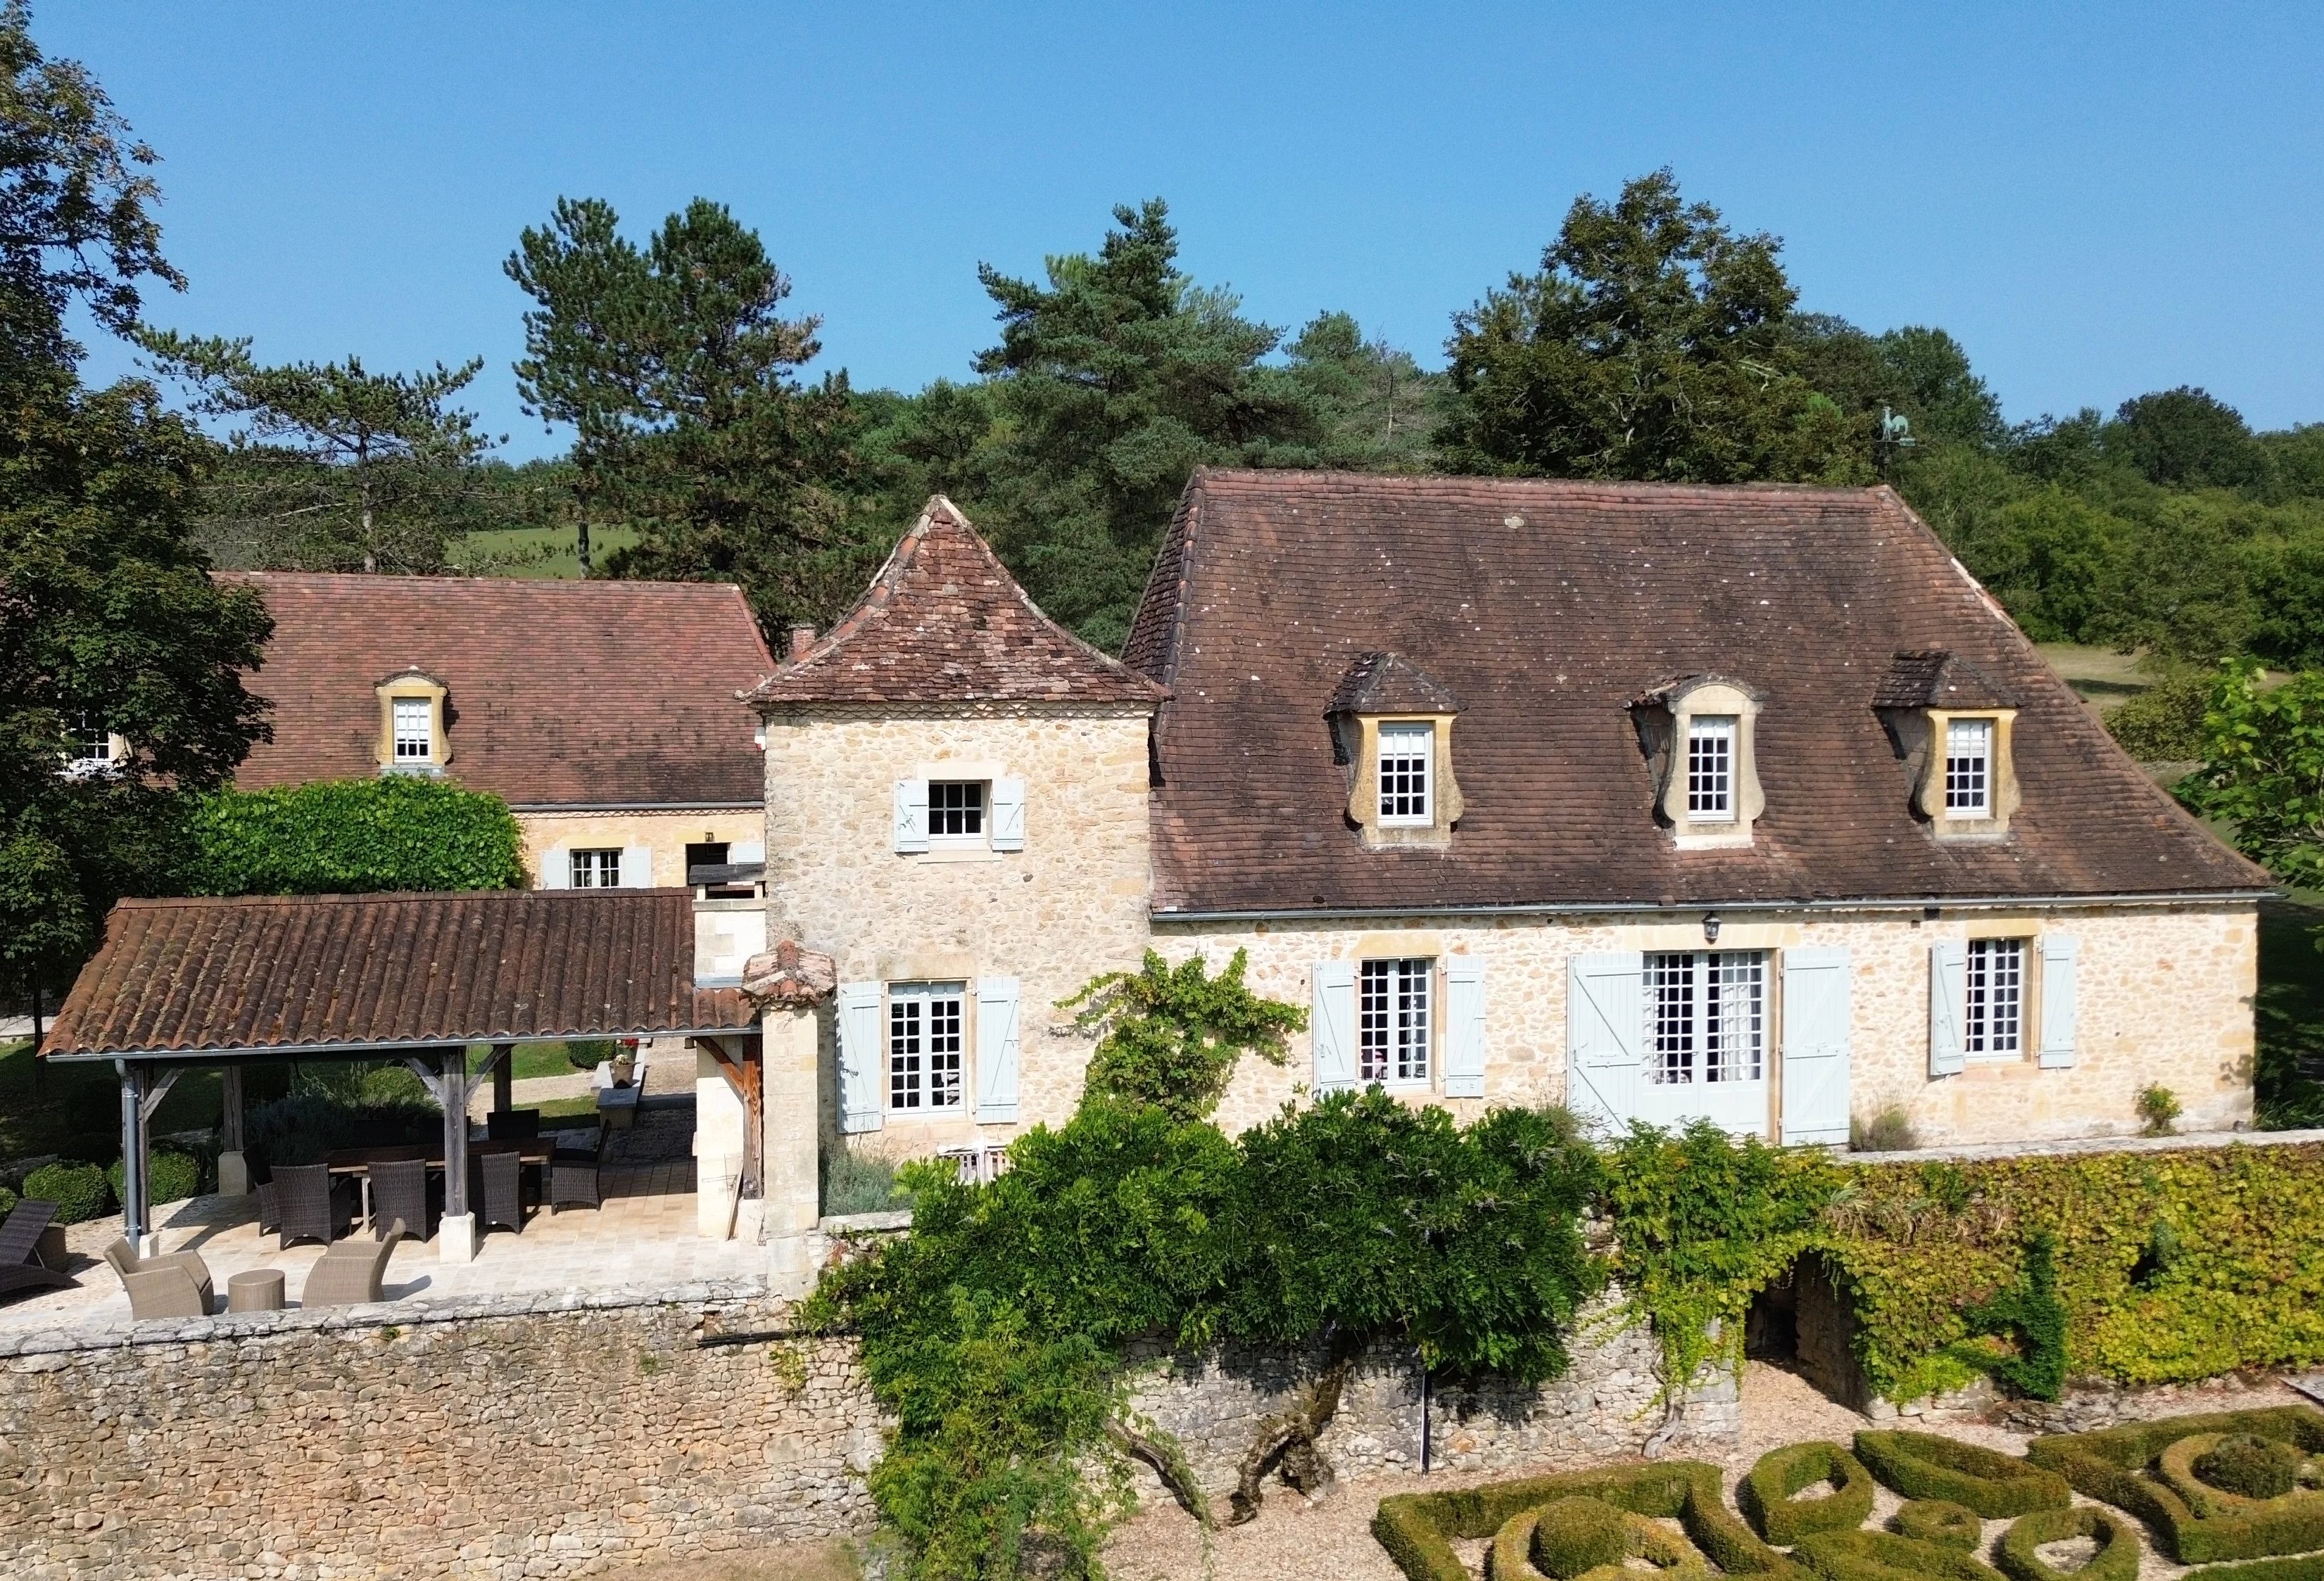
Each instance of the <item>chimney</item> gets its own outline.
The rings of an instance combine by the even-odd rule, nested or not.
[[[804,657],[813,646],[816,636],[816,627],[807,623],[795,623],[788,628],[788,662],[796,663]]]

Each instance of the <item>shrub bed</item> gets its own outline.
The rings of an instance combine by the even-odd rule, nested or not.
[[[184,1154],[171,1151],[150,1153],[147,1199],[150,1204],[174,1202],[196,1195],[200,1184],[202,1171],[199,1161]],[[114,1200],[123,1200],[125,1173],[124,1161],[116,1160],[106,1172]]]
[[[2141,1547],[2134,1528],[2120,1516],[2091,1506],[2078,1506],[2038,1512],[2016,1520],[2007,1530],[1995,1551],[1997,1567],[2015,1581],[2068,1581],[2070,1576],[2085,1581],[2135,1581],[2140,1570]],[[2096,1549],[2083,1567],[2061,1571],[2040,1558],[2037,1549],[2043,1546],[2080,1538],[2095,1540]]]
[[[1645,1516],[1625,1512],[1591,1497],[1564,1498],[1513,1517],[1501,1527],[1489,1552],[1489,1581],[1708,1581],[1710,1571],[1701,1553],[1686,1540]],[[1630,1559],[1643,1560],[1644,1568],[1629,1566]]]
[[[1808,1568],[1829,1581],[2004,1581],[1996,1570],[1959,1549],[1884,1532],[1858,1530],[1817,1532],[1801,1540],[1794,1557]]]
[[[1982,1540],[1982,1521],[1975,1512],[1963,1505],[1946,1500],[1909,1500],[1900,1508],[1893,1521],[1898,1534],[1972,1553]]]
[[[1838,1444],[1812,1440],[1775,1449],[1762,1457],[1738,1484],[1737,1503],[1757,1530],[1771,1544],[1788,1547],[1812,1532],[1857,1529],[1870,1513],[1874,1498],[1874,1479],[1862,1463]],[[1835,1485],[1830,1494],[1805,1500],[1795,1498],[1801,1491],[1828,1480]]]
[[[2293,1557],[2268,1558],[2238,1563],[2212,1565],[2190,1570],[2181,1581],[2324,1581],[2324,1551]]]
[[[32,1171],[24,1178],[23,1198],[54,1201],[57,1205],[54,1222],[68,1225],[97,1219],[108,1209],[111,1199],[105,1171],[94,1163],[55,1163]]]
[[[1928,1433],[1867,1430],[1855,1435],[1856,1454],[1881,1482],[1909,1499],[1950,1501],[1986,1519],[2007,1518],[2066,1505],[2071,1501],[2066,1480],[2053,1471],[1977,1446]]]
[[[2245,1435],[2291,1444],[2310,1454],[2324,1451],[2324,1414],[2306,1407],[2278,1408],[2180,1416],[2091,1432],[2040,1437],[2028,1445],[2028,1458],[2061,1475],[2074,1490],[2138,1517],[2158,1531],[2170,1556],[2184,1565],[2259,1558],[2324,1549],[2324,1492],[2300,1491],[2268,1500],[2246,1500],[2219,1489],[2201,1497],[2209,1512],[2198,1509],[2159,1467],[2162,1457],[2186,1440],[2201,1439],[2200,1446],[2187,1446],[2185,1472],[2191,1477],[2193,1458],[2217,1445],[2221,1435]]]

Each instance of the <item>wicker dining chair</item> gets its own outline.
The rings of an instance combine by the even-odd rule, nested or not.
[[[327,1244],[341,1238],[348,1219],[346,1190],[334,1186],[327,1164],[275,1166],[273,1172],[280,1218],[278,1247],[285,1247],[299,1239],[317,1239]]]
[[[538,1138],[542,1113],[538,1108],[490,1112],[486,1117],[487,1138],[493,1140],[530,1140]]]
[[[428,1165],[423,1159],[374,1161],[365,1167],[371,1187],[373,1222],[376,1239],[384,1239],[391,1222],[401,1227],[402,1232],[425,1241],[432,1236]]]
[[[597,1145],[595,1149],[554,1148],[548,1168],[548,1201],[551,1211],[565,1206],[599,1207],[602,1203],[601,1171],[604,1134],[601,1130]]]
[[[261,1234],[279,1234],[281,1225],[280,1188],[272,1181],[256,1183],[254,1190],[257,1202],[258,1229]]]
[[[502,1225],[521,1234],[521,1156],[517,1151],[512,1150],[471,1154],[470,1165],[471,1208],[482,1226]]]

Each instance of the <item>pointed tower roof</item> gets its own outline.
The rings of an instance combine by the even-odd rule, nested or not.
[[[942,494],[933,496],[857,604],[819,641],[748,694],[763,710],[789,704],[975,702],[983,701],[1157,704],[1168,693],[1066,631],[1040,611],[958,509]]]

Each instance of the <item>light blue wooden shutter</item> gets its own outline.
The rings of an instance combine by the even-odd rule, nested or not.
[[[1645,1020],[1642,952],[1622,951],[1577,955],[1569,959],[1567,1107],[1577,1115],[1619,1127],[1636,1113]]]
[[[641,845],[629,845],[622,849],[620,858],[620,887],[626,888],[646,888],[651,887],[651,848]]]
[[[1354,1039],[1354,966],[1349,961],[1322,961],[1312,966],[1313,997],[1310,1030],[1314,1061],[1313,1089],[1318,1094],[1334,1090],[1352,1090],[1357,1083]]]
[[[1447,1000],[1444,1027],[1444,1095],[1455,1098],[1481,1098],[1484,1094],[1485,1052],[1484,963],[1475,957],[1455,956],[1446,960]]]
[[[991,849],[1004,851],[1023,850],[1025,845],[1025,781],[1020,778],[997,778],[991,782],[992,817]]]
[[[985,978],[977,982],[977,1121],[981,1123],[1014,1123],[1018,1117],[1019,1043],[1019,994],[1017,978]]]
[[[1966,949],[1960,941],[1942,941],[1931,944],[1929,1074],[1933,1078],[1960,1074],[1964,1069],[1963,1018],[1965,1010]]]
[[[1783,954],[1783,1008],[1782,1141],[1785,1144],[1845,1145],[1849,1138],[1849,1070],[1851,1020],[1850,956],[1846,949],[1795,949]]]
[[[733,841],[729,845],[728,857],[729,862],[734,864],[762,863],[765,859],[765,847],[763,841]]]
[[[896,780],[894,786],[893,850],[902,854],[925,853],[928,849],[928,782],[924,779]]]
[[[571,875],[570,848],[561,841],[544,853],[539,876],[540,887],[553,889],[565,889],[570,887]]]
[[[837,996],[839,1129],[844,1133],[862,1133],[882,1128],[882,1071],[881,1026],[881,988],[878,982],[841,983]]]
[[[2041,1010],[2039,1066],[2044,1069],[2069,1069],[2076,1063],[2077,1014],[2078,938],[2065,935],[2045,935],[2041,942],[2042,976],[2039,987]]]

